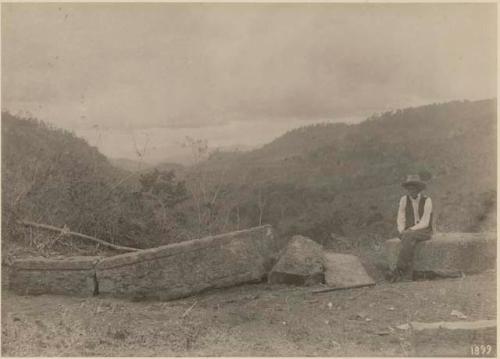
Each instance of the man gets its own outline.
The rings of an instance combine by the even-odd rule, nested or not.
[[[421,192],[425,189],[426,185],[418,175],[408,175],[406,180],[402,185],[408,193],[400,199],[397,220],[397,226],[401,243],[401,248],[395,270],[394,270],[390,279],[392,282],[404,280],[413,280],[413,259],[415,247],[418,242],[429,240],[432,234],[432,202],[430,197],[424,196]]]

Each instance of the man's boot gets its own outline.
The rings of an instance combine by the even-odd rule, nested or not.
[[[403,275],[403,271],[401,269],[397,268],[396,268],[389,274],[388,279],[388,281],[391,283],[399,282],[401,279]]]

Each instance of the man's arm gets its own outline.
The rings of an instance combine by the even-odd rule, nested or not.
[[[429,227],[430,222],[430,218],[432,210],[432,202],[430,197],[428,197],[424,205],[424,212],[420,221],[420,222],[411,227],[410,230],[414,230],[423,229]]]
[[[400,233],[404,231],[406,223],[406,211],[405,213],[406,205],[406,196],[402,196],[400,200],[397,218],[397,224],[398,232]]]

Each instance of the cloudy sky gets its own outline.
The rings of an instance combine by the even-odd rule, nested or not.
[[[74,131],[112,157],[138,158],[134,147],[143,148],[147,145],[145,158],[149,161],[180,159],[185,151],[180,145],[185,136],[207,139],[212,147],[257,146],[267,142],[291,128],[310,123],[329,121],[358,122],[374,112],[458,99],[480,99],[496,97],[496,4],[167,4],[56,4],[4,4],[2,10],[2,109],[17,113],[25,110],[36,117]]]

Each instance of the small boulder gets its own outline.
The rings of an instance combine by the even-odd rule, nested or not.
[[[322,246],[307,237],[297,235],[292,238],[279,257],[278,261],[271,271],[268,277],[269,282],[273,284],[312,285],[324,282],[324,276],[325,260]]]
[[[368,275],[358,257],[352,255],[335,253],[331,252],[325,252],[325,281],[328,286],[335,287],[345,287],[370,285],[375,284],[374,280]]]

